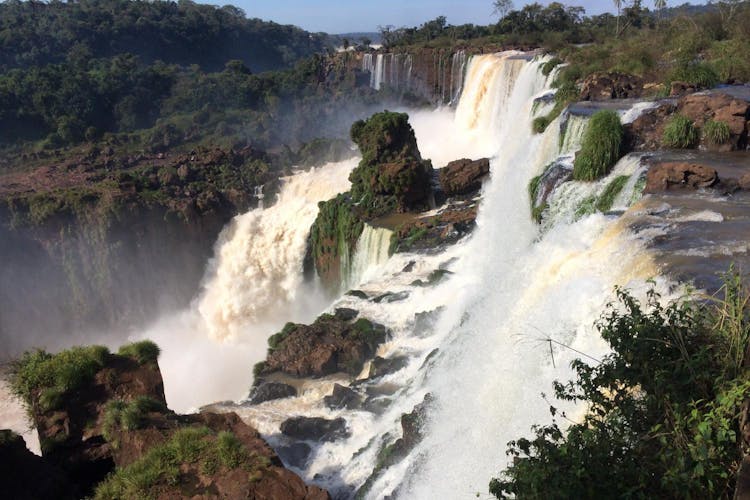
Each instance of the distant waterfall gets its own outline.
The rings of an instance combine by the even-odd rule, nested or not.
[[[276,204],[267,209],[255,209],[237,217],[222,231],[215,248],[215,257],[209,265],[203,291],[198,306],[212,337],[219,339],[241,335],[245,325],[267,320],[269,315],[289,315],[303,283],[302,267],[309,230],[318,212],[318,202],[329,199],[349,188],[348,175],[357,163],[357,158],[338,163],[331,164],[300,173],[286,179]]]
[[[463,90],[463,87],[466,65],[468,58],[466,52],[461,50],[453,54],[452,58],[450,78],[450,105],[457,105]]]

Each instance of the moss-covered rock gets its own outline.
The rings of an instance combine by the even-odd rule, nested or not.
[[[411,210],[429,208],[431,191],[430,178],[432,167],[429,161],[422,160],[413,130],[409,123],[407,114],[385,111],[374,115],[367,120],[361,120],[354,123],[351,129],[351,137],[361,151],[362,159],[359,165],[350,175],[352,200],[356,203],[365,218],[372,218],[391,212],[405,212]]]

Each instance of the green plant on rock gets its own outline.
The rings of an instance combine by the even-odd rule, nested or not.
[[[616,112],[608,110],[601,110],[592,115],[582,141],[582,146],[574,161],[573,178],[580,181],[594,181],[608,174],[611,169],[621,156],[624,131],[620,118]]]
[[[160,349],[157,344],[149,340],[144,340],[124,345],[118,351],[118,355],[129,357],[135,359],[140,364],[145,364],[151,362],[156,363],[160,354]]]
[[[668,147],[684,149],[693,147],[697,143],[698,137],[698,133],[692,120],[680,114],[673,116],[667,123],[664,130],[662,140],[663,144]]]
[[[702,129],[704,139],[708,142],[715,145],[722,145],[728,142],[731,136],[731,132],[728,123],[721,121],[709,120],[704,125]]]
[[[287,337],[296,329],[298,325],[289,321],[279,332],[270,336],[267,341],[270,351],[276,350]]]
[[[554,69],[565,61],[557,57],[553,57],[553,58],[543,64],[541,68],[541,71],[544,76],[549,76]]]
[[[166,411],[166,407],[160,402],[150,397],[141,395],[132,401],[128,402],[118,399],[110,401],[107,405],[104,414],[102,433],[103,437],[117,449],[119,443],[116,441],[116,434],[119,430],[130,431],[142,428],[145,422],[146,415],[151,412],[161,412]]]
[[[499,477],[490,482],[490,492],[498,498],[610,498],[615,491],[618,497],[653,498],[731,498],[742,451],[738,443],[740,436],[740,416],[750,395],[747,364],[747,348],[750,337],[750,295],[739,274],[729,270],[719,299],[683,300],[665,304],[652,288],[643,302],[624,290],[616,289],[618,303],[610,305],[596,326],[612,351],[598,363],[591,364],[578,360],[571,363],[577,378],[566,383],[554,382],[554,394],[559,400],[584,403],[588,412],[565,430],[556,421],[561,412],[551,406],[553,424],[532,427],[532,437],[509,442],[508,454],[512,462]]]
[[[25,352],[21,357],[11,363],[10,383],[11,391],[24,402],[30,412],[36,408],[43,412],[59,408],[64,401],[64,396],[91,380],[98,371],[104,366],[110,351],[104,346],[91,346],[89,347],[75,347],[53,355],[42,350]]]
[[[671,75],[671,80],[685,82],[696,86],[699,88],[711,88],[717,85],[720,80],[719,76],[711,65],[704,63],[688,62],[679,66]]]

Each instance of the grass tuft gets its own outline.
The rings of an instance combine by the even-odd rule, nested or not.
[[[121,347],[118,352],[119,355],[133,358],[140,364],[145,364],[149,362],[157,362],[160,352],[160,348],[154,342],[147,340],[127,344]]]
[[[690,148],[694,146],[698,139],[698,133],[694,125],[693,121],[682,115],[675,115],[669,121],[665,127],[662,139],[664,146],[668,147],[684,149]]]
[[[704,139],[708,142],[715,145],[721,145],[727,143],[732,135],[728,124],[722,121],[709,120],[709,121],[705,123],[702,130]]]
[[[593,181],[602,177],[608,173],[621,156],[624,130],[618,114],[609,110],[601,110],[592,115],[582,141],[582,147],[574,162],[573,179],[581,181]]]

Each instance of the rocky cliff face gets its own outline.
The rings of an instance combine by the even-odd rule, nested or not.
[[[11,380],[12,385],[28,406],[32,420],[39,432],[43,456],[35,461],[23,455],[14,441],[10,447],[0,443],[0,458],[9,453],[16,468],[45,474],[45,481],[33,486],[60,484],[59,494],[45,497],[72,498],[91,496],[98,498],[180,498],[206,495],[225,498],[273,498],[328,499],[328,494],[319,488],[307,486],[300,478],[283,467],[279,458],[254,429],[244,424],[235,413],[178,415],[166,408],[162,379],[157,362],[158,348],[150,342],[126,345],[116,355],[101,347],[78,348],[53,355],[41,352],[27,354],[16,363]]]

